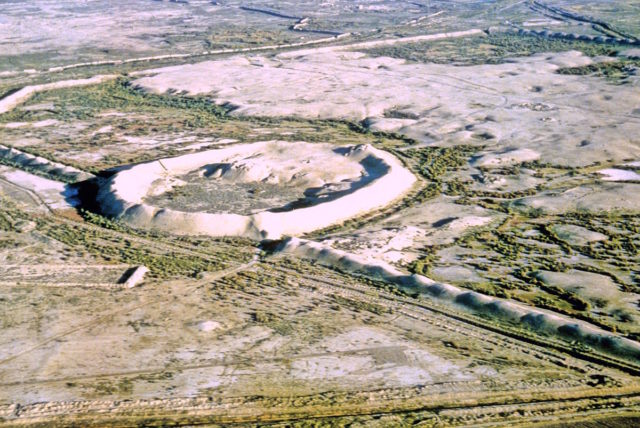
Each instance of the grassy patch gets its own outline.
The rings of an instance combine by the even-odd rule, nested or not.
[[[547,52],[560,52],[572,50],[578,50],[589,56],[596,56],[601,55],[614,56],[622,47],[577,41],[554,39],[534,36],[510,34],[492,34],[482,37],[473,37],[429,42],[406,44],[400,44],[375,48],[365,51],[371,56],[385,56],[417,62],[421,62],[460,65],[498,64],[506,62],[508,58],[528,56],[538,53]]]
[[[447,173],[452,172],[465,165],[473,154],[482,148],[478,147],[463,145],[452,147],[427,147],[402,151],[396,151],[395,154],[400,157],[405,159],[409,165],[413,167],[414,171],[418,173],[428,180],[435,182],[440,182]]]
[[[619,84],[624,83],[625,79],[633,75],[635,75],[640,67],[640,60],[618,60],[611,62],[604,62],[577,67],[567,67],[558,69],[556,73],[567,75],[588,75],[605,78],[613,83]]]

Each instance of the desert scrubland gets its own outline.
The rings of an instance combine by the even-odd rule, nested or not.
[[[56,425],[439,426],[633,426],[640,417],[640,153],[639,6],[634,2],[451,1],[409,2],[378,0],[318,2],[137,2],[9,2],[0,25],[0,426]]]

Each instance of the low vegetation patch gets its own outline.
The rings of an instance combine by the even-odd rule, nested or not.
[[[624,83],[628,77],[637,74],[640,67],[640,60],[617,60],[617,61],[597,63],[579,67],[571,67],[561,68],[557,70],[558,73],[566,75],[590,75],[605,78],[613,83],[620,84]]]
[[[613,56],[623,47],[578,41],[556,39],[534,36],[503,33],[504,34],[493,34],[482,37],[475,37],[443,40],[432,42],[399,44],[370,49],[367,53],[373,56],[385,56],[417,62],[421,62],[460,65],[498,64],[506,62],[508,58],[523,57],[545,52],[562,52],[572,50],[578,50],[589,56],[596,56],[600,55]]]

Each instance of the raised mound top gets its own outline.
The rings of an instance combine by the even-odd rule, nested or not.
[[[151,205],[189,212],[230,212],[247,215],[266,210],[287,210],[303,206],[308,206],[354,190],[384,172],[381,168],[365,163],[360,155],[366,153],[367,147],[338,148],[329,144],[314,144],[295,142],[270,141],[253,147],[245,152],[235,153],[218,162],[208,163],[184,174],[175,175],[171,171],[153,182],[143,202]]]
[[[361,164],[358,154],[366,152],[367,146],[352,147],[348,149],[335,147],[329,144],[313,144],[302,142],[271,141],[258,146],[254,152],[241,153],[232,157],[225,163],[210,165],[208,173],[212,176],[235,182],[260,182],[300,187],[317,187],[346,180],[357,179],[366,172]]]
[[[342,147],[326,144],[314,144],[299,142],[268,141],[217,149],[136,165],[119,172],[106,182],[97,196],[103,211],[138,226],[159,228],[181,234],[205,234],[219,236],[244,236],[259,239],[299,234],[322,228],[387,204],[405,193],[414,184],[415,178],[393,155],[367,145]]]

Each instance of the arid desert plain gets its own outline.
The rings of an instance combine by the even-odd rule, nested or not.
[[[423,427],[631,427],[640,425],[640,0],[376,0],[276,1],[134,0],[128,1],[0,0],[0,427],[100,426]]]

